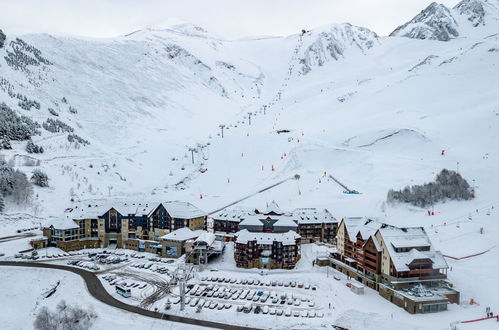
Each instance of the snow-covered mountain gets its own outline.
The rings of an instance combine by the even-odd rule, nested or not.
[[[412,38],[446,41],[459,36],[458,25],[451,12],[445,5],[433,2],[419,14],[410,21],[399,27],[392,32],[389,36],[400,36]]]
[[[300,45],[303,51],[299,52],[300,60],[299,60],[301,67],[300,72],[305,74],[312,70],[312,67],[325,65],[329,61],[334,60],[336,61],[345,56],[345,52],[361,52],[363,53],[375,45],[378,41],[378,36],[373,32],[368,29],[347,24],[330,26],[324,29],[318,29],[304,34],[303,40],[303,45]]]
[[[480,26],[484,26],[487,20],[489,23],[489,27],[486,31],[492,30],[492,26],[498,26],[499,1],[495,0],[461,0],[454,8],[450,9],[444,5],[433,2],[410,21],[400,26],[393,31],[389,36],[397,36],[413,38],[446,41],[462,36],[464,37],[476,34],[477,31],[471,31],[470,26],[476,28]]]

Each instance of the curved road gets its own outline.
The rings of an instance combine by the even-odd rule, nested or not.
[[[30,267],[37,268],[54,269],[68,271],[76,274],[83,278],[88,290],[92,297],[108,305],[130,312],[154,318],[175,322],[220,329],[238,329],[242,330],[255,329],[253,328],[238,326],[222,323],[191,318],[156,312],[144,309],[124,303],[112,297],[105,289],[100,281],[94,273],[81,269],[62,265],[39,263],[7,261],[0,261],[0,266]]]

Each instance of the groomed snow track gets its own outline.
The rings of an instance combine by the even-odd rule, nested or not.
[[[174,322],[218,329],[231,329],[239,330],[257,329],[248,327],[241,326],[191,318],[156,312],[144,309],[124,303],[112,297],[105,289],[100,281],[94,273],[82,269],[61,265],[38,263],[24,262],[4,261],[0,261],[0,266],[26,267],[52,269],[67,271],[77,274],[84,280],[87,288],[91,296],[100,301],[108,305],[125,311],[134,313],[153,318]]]

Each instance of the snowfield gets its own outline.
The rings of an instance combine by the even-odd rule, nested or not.
[[[324,319],[305,320],[254,314],[207,312],[198,313],[188,306],[183,315],[265,328],[330,328],[332,323],[352,329],[450,329],[453,322],[483,317],[487,306],[498,314],[499,226],[499,96],[499,16],[497,0],[477,0],[489,3],[484,17],[476,27],[455,8],[448,12],[456,17],[459,35],[446,41],[402,37],[382,37],[366,29],[345,24],[322,27],[300,35],[225,40],[189,24],[150,27],[118,38],[102,39],[63,37],[40,34],[19,37],[35,47],[53,64],[29,65],[26,71],[13,69],[4,59],[16,37],[8,34],[4,49],[0,49],[0,81],[5,78],[15,91],[41,103],[41,109],[22,110],[4,87],[0,89],[0,101],[40,123],[55,117],[74,128],[74,132],[91,143],[86,146],[68,142],[66,133],[51,133],[43,129],[32,141],[44,147],[44,154],[28,154],[25,150],[26,142],[12,142],[13,150],[0,150],[0,157],[29,174],[37,167],[48,173],[50,188],[36,188],[30,205],[16,205],[8,199],[5,212],[0,214],[0,251],[7,259],[28,247],[29,237],[2,242],[1,237],[16,235],[17,229],[36,227],[67,216],[62,212],[74,202],[95,199],[158,200],[185,200],[209,212],[299,173],[300,180],[291,180],[241,202],[244,207],[261,208],[274,199],[284,211],[302,207],[326,208],[338,219],[348,216],[368,216],[396,226],[424,226],[436,248],[447,256],[459,258],[485,252],[479,256],[458,260],[447,258],[449,280],[461,294],[462,305],[449,305],[449,311],[436,314],[409,315],[368,288],[364,296],[356,296],[345,286],[346,278],[336,281],[323,269],[310,265],[315,256],[328,252],[321,246],[303,245],[302,258],[294,271],[271,271],[263,278],[314,282],[318,287],[314,300],[324,311]],[[76,275],[53,271],[0,268],[1,314],[9,328],[29,329],[40,306],[54,306],[60,299],[93,307],[98,314],[95,329],[124,325],[145,328],[159,326],[160,322],[114,310],[92,299]],[[476,190],[476,199],[462,202],[448,201],[434,206],[435,216],[427,216],[427,210],[407,205],[386,205],[387,190],[431,181],[442,168],[457,170]],[[203,276],[259,277],[258,270],[237,270],[229,248],[223,258],[195,275],[195,282]],[[457,325],[458,329],[492,329],[494,320]],[[61,286],[49,300],[40,298],[40,293],[60,278]],[[361,194],[348,196],[325,172]],[[28,156],[40,161],[40,166],[29,166]],[[53,108],[59,116],[50,115],[48,108]],[[471,297],[480,305],[468,305]],[[193,162],[188,148],[194,148]],[[226,125],[221,138],[220,124]],[[180,313],[176,305],[171,312]]]

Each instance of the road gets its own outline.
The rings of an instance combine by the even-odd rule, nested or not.
[[[62,270],[71,272],[80,276],[84,281],[91,296],[100,301],[110,306],[134,313],[154,318],[175,322],[212,328],[223,329],[247,330],[252,328],[210,321],[191,318],[156,312],[144,309],[124,303],[112,297],[105,289],[100,281],[94,273],[82,269],[61,265],[40,263],[7,261],[0,261],[0,266],[29,267]]]
[[[30,233],[24,233],[10,236],[0,237],[0,243],[8,242],[9,241],[21,239],[29,237],[33,237],[37,235],[36,234],[32,232],[28,232]]]

